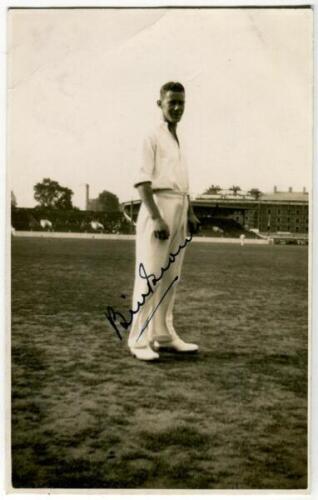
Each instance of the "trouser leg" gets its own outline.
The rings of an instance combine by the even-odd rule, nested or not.
[[[186,224],[181,225],[182,220],[184,218],[181,210],[175,230],[172,240],[170,243],[169,255],[178,253],[174,261],[166,272],[165,278],[162,282],[158,291],[158,295],[162,296],[169,285],[177,276],[179,278],[170,289],[164,301],[160,305],[160,315],[156,316],[154,323],[155,327],[155,340],[163,342],[179,338],[173,326],[173,312],[177,289],[181,277],[182,267],[186,249],[185,248],[179,249],[180,245],[184,243],[186,236]]]
[[[141,207],[137,224],[136,247],[136,270],[133,303],[133,310],[138,310],[138,304],[143,302],[142,294],[149,292],[149,287],[147,281],[139,276],[139,266],[141,262],[148,275],[152,274],[158,277],[163,274],[160,280],[153,289],[154,293],[148,294],[143,303],[134,317],[128,340],[129,347],[145,347],[149,345],[155,340],[169,340],[176,336],[173,326],[172,311],[175,298],[177,282],[173,282],[176,276],[180,277],[185,249],[181,249],[167,270],[161,273],[161,267],[167,267],[169,260],[169,254],[177,252],[179,245],[184,242],[186,234],[186,211],[185,200],[161,197],[156,200],[170,231],[170,238],[166,240],[160,240],[154,237],[153,228],[153,223],[145,207]]]
[[[139,267],[141,263],[148,276],[151,274],[158,277],[161,269],[166,263],[169,252],[169,240],[158,240],[154,235],[153,222],[145,207],[141,206],[137,224],[136,239],[136,255],[135,278],[132,309],[136,311],[134,315],[132,325],[128,339],[128,345],[131,347],[145,347],[150,344],[155,334],[155,325],[153,320],[147,321],[150,317],[155,307],[158,295],[158,286],[160,282],[155,286],[152,286],[153,293],[149,293],[149,286],[146,280],[140,276]],[[143,294],[147,296],[143,300]],[[153,319],[157,316],[155,312]],[[160,314],[160,309],[157,313]]]

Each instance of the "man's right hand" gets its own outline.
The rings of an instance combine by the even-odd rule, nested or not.
[[[160,214],[159,208],[155,202],[151,185],[151,182],[143,182],[138,185],[138,191],[140,195],[141,200],[145,205],[154,223],[154,233],[155,237],[161,240],[169,239],[170,234],[169,227],[163,219]]]
[[[158,219],[154,219],[154,233],[155,237],[161,240],[164,240],[169,238],[170,234],[169,228],[165,221],[161,218],[156,218]]]

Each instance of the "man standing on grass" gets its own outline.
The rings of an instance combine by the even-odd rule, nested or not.
[[[183,258],[185,251],[183,247],[188,233],[188,226],[191,233],[197,232],[199,224],[191,206],[188,191],[188,174],[182,148],[177,135],[177,125],[183,115],[185,103],[185,91],[182,83],[168,82],[160,89],[160,98],[157,102],[162,112],[162,123],[144,139],[142,156],[134,186],[137,188],[142,202],[138,216],[136,231],[136,264],[133,300],[134,317],[128,340],[128,345],[132,354],[140,360],[151,361],[159,358],[158,351],[162,348],[168,348],[180,352],[194,352],[198,350],[198,345],[184,342],[177,334],[173,325],[173,311],[176,289],[176,282],[180,276]]]

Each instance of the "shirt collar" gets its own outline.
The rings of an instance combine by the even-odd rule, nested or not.
[[[168,133],[170,138],[175,142],[179,149],[180,151],[181,145],[180,147],[180,142],[178,143],[172,135],[171,131],[169,129],[168,125],[168,121],[166,120],[162,117],[161,121],[161,125],[160,125],[164,131],[165,130]],[[179,134],[178,137],[179,139]]]
[[[163,118],[162,117],[161,122],[162,127],[169,129],[168,128],[168,122]]]

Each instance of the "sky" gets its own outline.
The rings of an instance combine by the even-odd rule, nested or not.
[[[256,187],[265,192],[271,192],[275,184],[279,190],[311,188],[312,162],[312,13],[309,9],[69,9],[10,10],[8,24],[8,136],[7,141],[8,185],[14,192],[19,206],[35,206],[33,186],[47,176],[72,189],[74,206],[85,208],[85,184],[90,184],[90,197],[95,198],[103,189],[116,193],[121,202],[136,198],[138,194],[132,185],[143,136],[161,120],[160,111],[156,104],[161,84],[169,80],[182,81],[186,90],[186,110],[177,131],[188,158],[191,194],[200,194],[213,183],[227,189],[234,184],[245,190]]]

